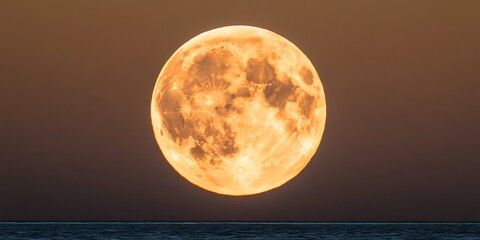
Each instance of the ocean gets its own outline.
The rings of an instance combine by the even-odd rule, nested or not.
[[[0,222],[0,240],[56,239],[60,240],[89,239],[105,240],[110,239],[327,239],[389,239],[393,240],[402,239],[480,239],[480,223],[417,223],[413,222],[395,223],[361,222],[348,223],[328,222]]]

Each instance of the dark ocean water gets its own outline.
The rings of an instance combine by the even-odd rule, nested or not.
[[[27,240],[32,239],[132,239],[355,239],[470,239],[480,239],[480,223],[350,223],[280,222],[87,222],[55,222],[51,223],[43,222],[30,222],[26,223],[4,222],[0,224],[0,240],[23,239]]]

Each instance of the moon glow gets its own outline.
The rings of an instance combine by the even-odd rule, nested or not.
[[[156,140],[165,158],[179,174],[192,183],[208,191],[226,195],[251,195],[277,188],[298,175],[314,155],[319,145],[324,131],[326,116],[326,106],[324,90],[318,74],[309,59],[292,43],[278,34],[261,28],[246,26],[228,26],[207,31],[193,38],[180,47],[167,62],[161,71],[154,88],[151,105],[151,115],[153,128]]]

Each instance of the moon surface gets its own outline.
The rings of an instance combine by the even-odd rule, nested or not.
[[[260,28],[248,26],[227,26],[202,33],[181,46],[171,57],[162,69],[155,86],[151,104],[151,116],[155,137],[162,152],[167,160],[179,174],[192,183],[206,190],[220,194],[237,196],[257,194],[279,187],[299,174],[314,155],[319,145],[324,131],[326,116],[326,107],[325,96],[321,81],[312,63],[294,44],[276,33]]]

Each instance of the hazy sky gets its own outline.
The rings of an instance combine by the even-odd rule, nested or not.
[[[296,1],[97,1],[1,0],[0,9],[0,220],[311,220],[334,221],[386,220],[480,220],[480,1],[383,1]],[[233,24],[255,25],[279,33],[297,45],[314,64],[324,85],[327,101],[327,126],[321,145],[315,157],[301,174],[280,188],[263,194],[246,197],[230,197],[213,194],[196,187],[177,174],[163,158],[154,140],[150,119],[150,99],[156,79],[164,63],[177,48],[195,35],[210,29]]]

